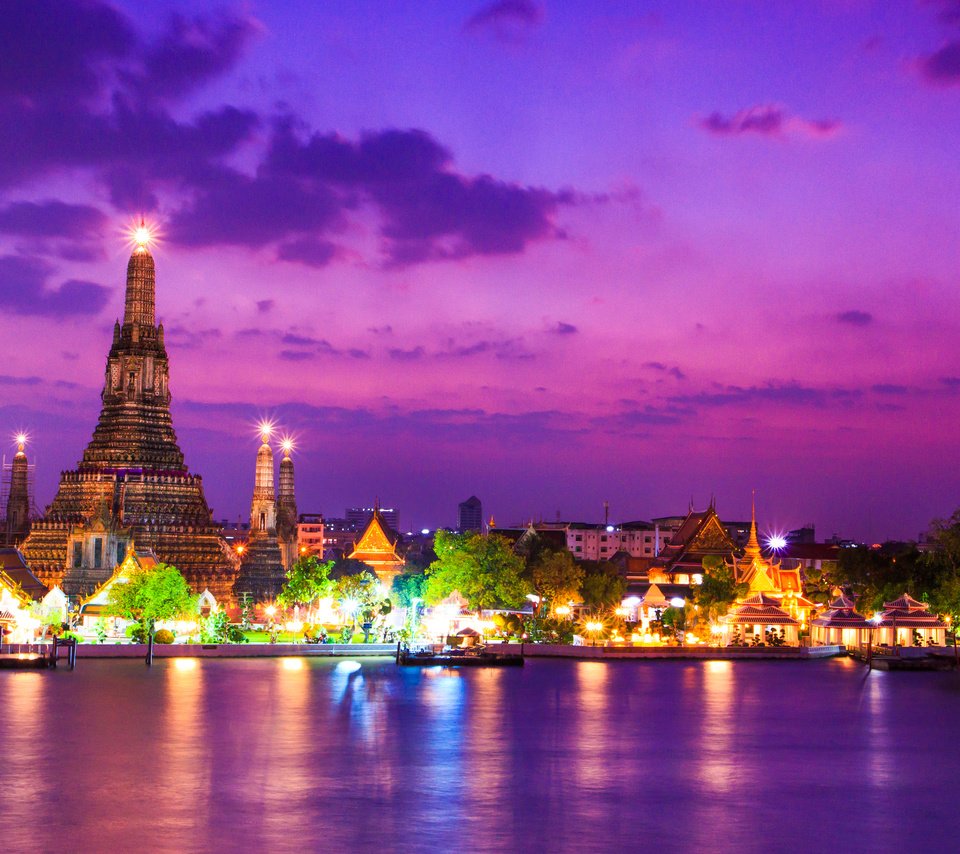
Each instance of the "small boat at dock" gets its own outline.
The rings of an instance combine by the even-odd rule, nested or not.
[[[519,654],[502,654],[474,648],[461,649],[457,648],[437,652],[431,649],[417,650],[398,648],[396,661],[398,665],[426,667],[434,666],[455,667],[497,667],[524,666],[524,657]]]

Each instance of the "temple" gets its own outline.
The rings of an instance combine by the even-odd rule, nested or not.
[[[269,443],[272,429],[269,425],[262,425],[261,444],[256,457],[255,481],[251,507],[250,532],[242,554],[241,563],[235,589],[237,596],[249,594],[256,603],[272,602],[280,592],[285,579],[285,568],[283,550],[278,532],[278,503],[275,491],[275,472],[274,455]],[[285,486],[291,499],[293,490],[292,460],[285,476],[290,480]],[[294,548],[296,542],[294,531]]]
[[[349,559],[360,561],[368,565],[384,585],[389,589],[395,576],[401,572],[405,561],[398,555],[396,548],[399,538],[391,530],[381,515],[377,501],[372,515],[363,533],[355,545]]]
[[[196,593],[208,588],[222,601],[231,599],[238,562],[211,516],[199,475],[189,473],[175,435],[170,411],[169,366],[163,327],[155,322],[155,264],[146,244],[149,236],[143,227],[128,264],[124,318],[114,326],[112,344],[107,358],[100,418],[77,469],[62,473],[56,496],[41,518],[34,522],[21,548],[34,573],[48,586],[60,585],[69,596],[86,596],[110,578],[116,566],[122,562],[134,537],[138,546],[153,552],[158,560],[178,567]]]
[[[761,596],[776,600],[776,605],[801,625],[808,623],[817,606],[803,595],[803,581],[799,564],[794,567],[785,567],[782,561],[774,556],[765,558],[758,539],[755,498],[752,502],[750,534],[742,557],[732,557],[728,563],[733,572],[735,581],[747,585],[748,589],[744,600]]]

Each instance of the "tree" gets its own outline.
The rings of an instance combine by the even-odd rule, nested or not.
[[[569,552],[544,552],[531,571],[532,584],[535,592],[540,598],[540,604],[547,600],[554,608],[559,604],[564,604],[569,601],[579,599],[585,573],[582,567],[577,564]]]
[[[356,574],[343,576],[336,581],[333,587],[333,597],[338,602],[341,612],[348,614],[351,618],[351,624],[355,629],[358,615],[365,621],[373,619],[374,605],[381,600],[381,592],[379,581],[374,574],[368,571]]]
[[[425,596],[425,591],[427,580],[426,572],[420,571],[410,572],[408,571],[394,577],[391,589],[391,595],[398,606],[408,608],[412,606],[414,598],[423,602]]]
[[[702,583],[693,589],[693,600],[703,616],[711,622],[715,622],[726,613],[736,600],[746,595],[748,588],[748,584],[736,582],[733,568],[727,565],[721,556],[708,556],[703,559]]]
[[[127,575],[126,580],[119,580],[111,587],[105,613],[136,621],[148,635],[152,633],[155,621],[172,619],[188,613],[195,613],[197,609],[197,597],[193,595],[183,576],[176,567],[162,563],[146,568],[138,566]]]
[[[524,562],[513,550],[509,541],[496,533],[485,536],[475,533],[456,534],[437,530],[434,546],[438,558],[428,567],[425,597],[430,604],[436,603],[455,590],[465,597],[470,607],[479,610],[496,606],[519,608],[530,589],[523,576]]]
[[[620,574],[616,567],[608,563],[601,562],[588,569],[583,578],[582,585],[582,597],[585,604],[593,609],[615,608],[619,606],[626,592],[626,581]]]
[[[298,559],[286,573],[286,579],[277,600],[282,605],[286,607],[297,605],[308,607],[331,592],[333,584],[329,577],[333,561],[321,563],[315,556],[311,555]]]

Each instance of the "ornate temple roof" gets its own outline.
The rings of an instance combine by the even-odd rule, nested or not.
[[[918,601],[905,592],[901,596],[890,602],[884,603],[884,610],[875,624],[879,627],[927,628],[945,628],[945,624],[934,614],[930,612],[928,604]]]
[[[405,561],[396,553],[396,546],[399,539],[383,518],[377,501],[372,515],[365,529],[348,558],[360,561],[373,567],[392,566],[400,567]]]
[[[725,619],[728,623],[739,624],[749,624],[788,625],[799,626],[799,622],[779,607],[779,601],[761,593],[745,600],[737,606],[733,610]]]
[[[713,503],[706,510],[698,512],[691,509],[678,530],[663,548],[654,565],[666,571],[699,571],[702,566],[703,557],[710,555],[721,556],[731,555],[737,547],[720,521]]]

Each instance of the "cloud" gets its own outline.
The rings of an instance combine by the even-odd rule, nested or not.
[[[960,85],[960,39],[944,44],[940,49],[929,55],[922,57],[919,61],[919,69],[924,79],[931,84],[942,86]]]
[[[551,327],[549,331],[554,334],[561,335],[563,336],[577,334],[579,331],[578,327],[572,324],[566,322],[558,321],[555,325]]]
[[[882,395],[889,395],[900,396],[907,395],[910,391],[908,387],[902,385],[882,383],[871,385],[871,390],[875,393]]]
[[[319,241],[345,225],[347,214],[366,201],[378,211],[382,250],[388,264],[400,267],[429,261],[487,255],[520,253],[534,241],[563,238],[554,221],[560,205],[575,203],[575,195],[501,181],[489,175],[467,176],[454,171],[451,153],[425,131],[388,129],[364,134],[354,141],[335,134],[313,134],[302,140],[295,132],[290,118],[277,122],[268,155],[258,170],[256,181],[234,174],[231,181],[240,185],[229,198],[246,198],[255,209],[262,193],[309,212],[319,205],[320,216],[291,220],[281,216],[265,234],[262,219],[254,221],[262,243],[280,237],[310,236]],[[303,261],[306,247],[294,243],[282,251]],[[235,240],[222,227],[218,236],[204,235],[202,239],[210,243]],[[208,218],[211,206],[202,200],[209,191],[201,189],[201,219]],[[185,234],[192,223],[194,210],[181,213],[186,217]],[[319,243],[321,261],[331,252],[329,246]]]
[[[275,306],[275,300],[270,299],[256,301],[257,312],[261,314],[269,313]]]
[[[664,363],[657,361],[650,361],[643,363],[642,368],[671,376],[679,380],[686,380],[686,374],[676,366],[670,366]]]
[[[31,182],[49,172],[64,169],[94,169],[118,207],[150,209],[157,203],[149,182],[182,179],[209,170],[212,160],[233,151],[252,131],[258,119],[252,112],[226,107],[207,112],[191,120],[176,120],[158,102],[159,95],[184,94],[221,73],[238,58],[241,44],[254,25],[228,13],[218,15],[216,24],[200,19],[174,18],[168,33],[156,45],[143,41],[124,14],[96,0],[12,0],[4,5],[4,25],[0,30],[0,121],[5,131],[0,138],[0,184]]]
[[[92,98],[103,90],[102,70],[105,64],[123,59],[137,40],[128,20],[110,6],[95,2],[59,2],[55,0],[6,0],[3,6],[3,25],[0,29],[0,53],[4,58],[0,66],[0,98],[23,98],[58,103]]]
[[[773,137],[784,137],[790,135],[801,135],[816,139],[827,139],[837,134],[843,126],[839,120],[831,119],[810,120],[788,114],[782,107],[775,105],[758,105],[741,110],[730,116],[726,116],[718,111],[698,120],[698,127],[716,136],[736,136],[746,134]]]
[[[837,322],[860,327],[864,327],[870,325],[874,319],[872,314],[861,310],[848,310],[837,314],[835,318]]]
[[[861,397],[863,392],[855,389],[831,388],[816,388],[793,382],[783,383],[771,382],[765,385],[744,387],[733,385],[721,386],[715,391],[704,391],[689,395],[675,396],[668,398],[669,402],[683,406],[706,407],[722,407],[734,405],[781,404],[792,406],[813,406],[819,408],[837,404],[846,405]]]
[[[73,240],[100,239],[107,223],[107,217],[97,208],[87,205],[68,204],[57,200],[48,200],[41,202],[16,202],[0,209],[0,232],[31,237],[53,237]]]
[[[512,40],[541,25],[545,17],[543,9],[539,4],[528,0],[499,0],[482,7],[465,22],[462,30],[466,33],[476,33],[491,30],[499,39]]]
[[[183,96],[224,73],[236,63],[253,37],[262,27],[252,18],[238,16],[229,12],[221,12],[214,19],[198,16],[190,19],[176,13],[172,16],[166,34],[145,52],[142,72],[131,77],[138,94],[149,99]]]
[[[940,382],[949,389],[954,390],[960,390],[960,377],[955,377],[952,376],[940,378]]]
[[[111,293],[110,289],[95,283],[73,279],[63,282],[57,290],[51,290],[46,287],[54,269],[38,258],[15,255],[0,256],[0,306],[15,314],[64,318],[97,314],[106,306]]]
[[[302,263],[308,266],[319,268],[325,267],[339,255],[338,247],[330,241],[313,237],[305,237],[278,246],[277,257],[282,260]]]
[[[423,359],[426,355],[424,346],[417,346],[411,349],[393,348],[388,349],[388,357],[396,361],[415,361]]]

